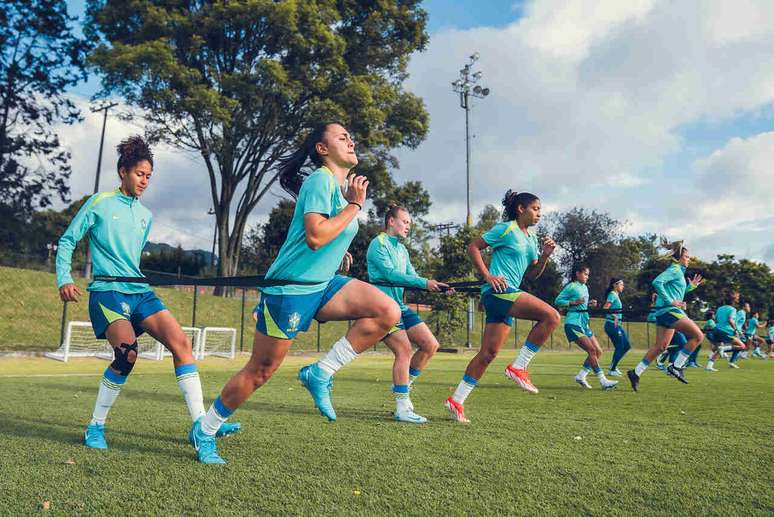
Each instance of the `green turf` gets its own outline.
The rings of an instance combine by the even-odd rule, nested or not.
[[[0,305],[0,351],[34,351],[39,352],[55,350],[58,346],[62,313],[62,303],[59,299],[54,275],[50,273],[0,266],[0,298],[7,301]],[[211,296],[206,289],[197,298],[196,326],[232,327],[240,331],[241,301],[241,292],[236,299]],[[156,292],[182,325],[191,325],[193,317],[193,292],[189,289],[155,288]],[[642,323],[632,322],[625,325],[632,344],[635,348],[647,348],[655,335],[654,327]],[[237,338],[237,346],[242,342],[245,350],[250,349],[254,332],[254,325],[250,313],[256,301],[257,293],[249,290],[246,300],[243,336]],[[332,322],[320,326],[320,349],[325,350],[345,332],[346,322]],[[514,347],[521,345],[531,327],[531,321],[518,320],[508,339],[507,346]],[[314,322],[310,332],[300,334],[294,346],[296,350],[317,350],[317,326]],[[71,303],[68,307],[68,320],[88,321],[88,299],[85,295],[79,303]],[[570,349],[560,328],[545,345],[550,349],[565,350]],[[604,319],[592,318],[591,327],[604,347],[609,348],[608,340],[603,330]],[[480,343],[482,314],[476,312],[471,341],[475,347]],[[463,347],[466,342],[466,332],[458,331],[452,343],[441,343],[446,347]],[[76,283],[85,294],[86,283],[82,279],[76,279]],[[384,350],[381,344],[377,347]]]
[[[64,364],[38,358],[0,360],[0,515],[40,513],[47,501],[49,515],[105,514],[208,515],[320,514],[569,515],[657,514],[664,515],[771,515],[774,510],[772,491],[772,361],[744,360],[740,370],[729,370],[723,361],[717,374],[689,369],[687,387],[651,368],[643,378],[640,394],[625,386],[613,392],[583,391],[572,382],[582,355],[546,352],[537,356],[530,369],[541,394],[531,395],[519,390],[501,374],[511,352],[496,361],[466,404],[471,425],[459,425],[449,419],[441,405],[458,381],[469,355],[437,356],[412,392],[417,410],[431,421],[421,427],[391,422],[389,355],[364,356],[338,374],[334,394],[340,421],[328,424],[312,408],[309,396],[294,379],[298,367],[312,360],[308,357],[290,357],[273,380],[235,414],[244,427],[242,434],[219,441],[222,455],[230,462],[225,468],[198,465],[184,436],[190,424],[168,363],[140,362],[109,417],[109,451],[90,451],[80,445],[83,427],[91,412],[103,360],[77,360]],[[243,360],[232,361],[210,359],[201,363],[206,398],[210,400]],[[636,363],[637,354],[626,357],[625,366]]]

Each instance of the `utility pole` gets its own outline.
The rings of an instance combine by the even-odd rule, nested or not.
[[[101,169],[102,153],[103,153],[104,141],[108,111],[112,108],[118,105],[118,103],[109,103],[96,108],[91,108],[92,112],[96,113],[100,111],[104,112],[100,143],[98,155],[96,174],[95,179],[94,194],[99,193],[99,185]],[[86,263],[84,275],[87,280],[91,278],[92,270],[92,260],[90,246],[87,248]]]

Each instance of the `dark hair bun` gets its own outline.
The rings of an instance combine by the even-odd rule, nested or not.
[[[150,148],[143,138],[138,135],[134,135],[125,139],[118,144],[117,149],[119,156],[117,167],[118,170],[122,169],[128,170],[135,166],[142,161],[148,161],[153,168],[153,154]]]

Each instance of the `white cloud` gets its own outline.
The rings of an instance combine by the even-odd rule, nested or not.
[[[636,221],[630,228],[658,232],[691,229],[685,238],[702,235],[700,222],[687,226],[683,214],[702,169],[673,171],[664,165],[695,142],[683,142],[679,128],[698,121],[728,122],[729,118],[750,116],[774,101],[774,67],[770,66],[774,47],[774,4],[733,2],[733,15],[728,15],[729,2],[665,1],[590,2],[570,0],[561,2],[536,1],[529,5],[523,18],[507,27],[441,31],[432,37],[428,50],[412,59],[410,88],[425,99],[431,116],[430,136],[417,151],[401,151],[401,179],[421,178],[430,191],[436,207],[443,206],[444,217],[456,210],[458,222],[464,215],[464,116],[448,86],[470,53],[477,50],[482,57],[476,66],[485,74],[482,83],[491,88],[491,96],[475,103],[472,113],[472,196],[475,214],[484,204],[497,202],[507,188],[533,191],[552,204],[565,208],[576,205],[606,210],[622,220]],[[771,187],[761,184],[757,195],[774,199]],[[731,238],[731,246],[743,244]]]

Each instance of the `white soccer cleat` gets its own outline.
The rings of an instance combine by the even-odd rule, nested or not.
[[[707,366],[706,368],[705,366],[705,371],[712,372],[716,372],[720,371],[712,366]]]
[[[737,364],[729,362],[728,365],[731,368],[738,369],[740,368]]]
[[[618,381],[613,381],[606,379],[604,379],[600,381],[601,386],[604,391],[615,389],[618,383]]]
[[[582,388],[588,389],[592,389],[592,387],[588,382],[586,378],[587,377],[582,377],[576,376],[575,378],[575,382],[579,384]]]

